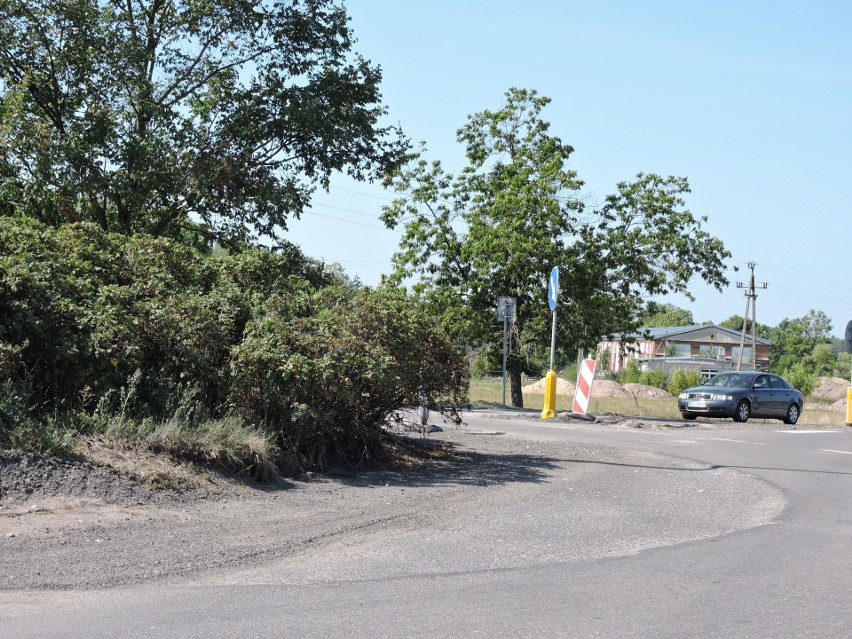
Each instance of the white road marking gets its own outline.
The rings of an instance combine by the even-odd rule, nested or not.
[[[822,449],[822,452],[826,452],[835,453],[841,454],[852,455],[852,451],[845,451],[826,449]]]
[[[837,431],[829,430],[779,430],[781,431],[774,431],[779,433],[802,434],[812,434],[833,433],[842,432],[838,430]]]
[[[748,443],[748,442],[741,440],[732,439],[724,438],[707,438],[714,441],[723,441],[739,443]]]

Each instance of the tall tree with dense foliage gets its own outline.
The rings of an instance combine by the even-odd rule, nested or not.
[[[831,321],[824,312],[811,309],[804,317],[791,319],[785,318],[777,326],[770,329],[769,336],[771,340],[770,353],[771,369],[776,372],[784,373],[796,367],[804,366],[816,370],[813,366],[815,362],[809,361],[816,347],[821,344],[831,344],[831,334],[832,328]]]
[[[691,312],[668,303],[663,303],[649,302],[645,310],[642,322],[643,327],[665,327],[688,326],[694,325],[695,321]]]
[[[721,326],[742,333],[744,321],[743,317],[735,313],[719,324]],[[754,329],[749,318],[747,325],[747,334],[750,335],[754,332],[755,336],[766,339],[769,338],[772,327],[762,324],[758,322],[756,329]]]
[[[300,216],[317,185],[326,186],[333,171],[344,171],[359,179],[378,179],[395,166],[407,145],[397,130],[379,125],[385,110],[379,98],[380,69],[352,51],[353,37],[344,8],[329,0],[0,0],[0,214],[23,213],[55,226],[68,222],[90,221],[111,232],[175,236],[188,226],[220,241],[274,234],[292,216]]]
[[[592,347],[600,337],[622,331],[633,331],[640,325],[645,296],[677,291],[689,294],[688,283],[696,275],[719,289],[725,282],[723,262],[729,255],[720,241],[701,229],[702,221],[686,209],[682,196],[690,190],[686,179],[639,173],[635,181],[621,183],[599,208],[588,209],[578,195],[583,183],[567,164],[573,149],[551,133],[541,113],[550,100],[532,91],[511,88],[501,109],[474,114],[456,135],[466,148],[467,166],[456,176],[446,173],[439,161],[428,162],[417,154],[389,181],[400,195],[385,211],[382,218],[389,227],[405,226],[393,277],[400,281],[417,275],[416,290],[428,299],[459,342],[471,345],[501,344],[503,327],[496,322],[495,308],[498,296],[517,296],[518,308],[509,363],[513,405],[522,406],[521,378],[528,350],[549,343],[551,315],[546,298],[546,282],[552,266],[560,268],[559,341],[560,348]]]

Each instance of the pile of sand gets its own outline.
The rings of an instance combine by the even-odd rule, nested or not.
[[[629,383],[622,386],[615,381],[605,380],[594,380],[592,390],[592,397],[623,398],[637,397],[659,399],[671,399],[671,395],[663,389],[645,385]],[[534,395],[543,395],[545,391],[546,378],[542,378],[536,382],[523,387],[523,393]],[[568,381],[557,377],[556,395],[573,395],[575,391],[575,385]]]
[[[616,382],[608,380],[597,380],[593,383],[592,392],[592,397],[601,397],[614,398],[623,397],[628,398],[632,397],[632,393]]]
[[[847,409],[847,401],[844,397],[844,399],[838,400],[829,406],[829,410],[842,413],[846,413]]]
[[[557,378],[556,385],[556,395],[569,395],[573,396],[576,387],[570,382],[561,378]],[[546,378],[542,378],[536,382],[523,387],[521,392],[535,395],[543,395],[545,391]]]
[[[629,392],[635,397],[640,398],[663,399],[672,399],[672,395],[665,390],[657,387],[634,383],[627,383],[622,387]]]
[[[817,380],[817,385],[811,396],[817,398],[833,400],[843,399],[845,408],[845,401],[847,390],[850,386],[849,380],[836,377],[819,377]]]

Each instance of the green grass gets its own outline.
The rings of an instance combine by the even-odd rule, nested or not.
[[[646,398],[633,399],[627,398],[599,398],[593,397],[590,402],[589,413],[609,413],[631,417],[660,418],[681,418],[674,399],[663,400]],[[806,397],[802,420],[804,424],[827,426],[846,426],[846,414],[828,410],[828,404]],[[470,403],[480,402],[498,404],[502,403],[502,378],[476,378],[471,380],[470,389]],[[530,409],[543,409],[544,395],[524,393],[524,407]],[[571,411],[573,395],[556,395],[556,411]],[[511,393],[507,383],[506,398],[507,405],[511,406]],[[764,420],[770,422],[777,420]]]

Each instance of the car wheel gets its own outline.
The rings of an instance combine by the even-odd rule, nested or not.
[[[697,417],[697,415],[685,413],[680,413],[682,414],[682,418],[688,420],[695,420]]]
[[[740,401],[736,408],[733,418],[735,422],[746,422],[750,415],[750,405],[748,401],[744,399]]]
[[[789,406],[785,417],[783,421],[787,424],[796,424],[800,415],[800,411],[799,407],[795,402]]]

